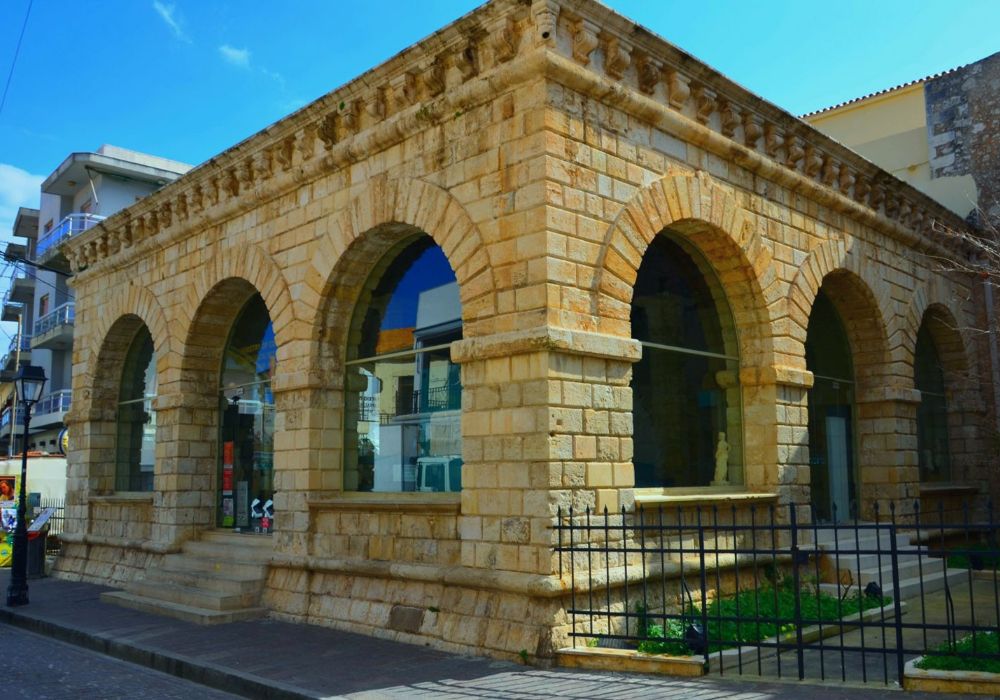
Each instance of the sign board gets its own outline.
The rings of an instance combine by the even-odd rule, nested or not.
[[[44,508],[41,512],[34,520],[28,528],[28,532],[37,532],[42,530],[55,512],[56,508]]]

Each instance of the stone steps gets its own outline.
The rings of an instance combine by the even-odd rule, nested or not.
[[[236,610],[214,611],[161,600],[156,600],[122,591],[101,593],[101,600],[144,612],[148,612],[202,625],[221,624],[264,617],[268,614],[266,609],[257,607]]]
[[[898,593],[892,583],[892,539],[886,531],[875,532],[862,530],[857,532],[846,528],[835,535],[828,531],[819,533],[818,544],[825,552],[829,563],[836,566],[843,572],[850,572],[851,587],[844,584],[822,584],[820,588],[834,595],[842,594],[852,588],[863,590],[871,581],[880,584],[884,594],[903,599],[914,597],[943,590],[946,584],[955,585],[963,573],[960,569],[943,571],[941,559],[929,557],[926,547],[912,544],[913,533],[896,534]],[[863,554],[855,554],[859,551],[867,552]],[[921,588],[921,572],[923,581]]]
[[[270,536],[243,534],[215,530],[204,533],[201,539],[185,543],[180,553],[167,555],[160,566],[149,570],[145,578],[131,582],[121,591],[102,594],[102,599],[125,606],[202,624],[216,624],[265,616],[267,611],[259,605],[267,575],[273,541]]]

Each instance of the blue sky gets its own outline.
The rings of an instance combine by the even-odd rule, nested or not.
[[[92,150],[105,142],[195,164],[201,162],[382,61],[478,5],[474,0],[357,3],[340,0],[287,0],[279,2],[204,0],[107,0],[100,2],[34,0],[0,122],[0,238],[7,239],[17,205],[37,206],[37,184],[73,150]],[[1000,49],[1000,3],[996,0],[839,0],[835,3],[722,1],[611,0],[611,6],[781,107],[798,114],[979,59]],[[0,5],[0,89],[7,75],[29,0],[4,0]]]

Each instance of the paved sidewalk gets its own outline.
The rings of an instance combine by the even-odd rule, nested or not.
[[[805,688],[799,683],[778,683],[712,678],[690,680],[615,673],[587,673],[556,669],[534,669],[507,662],[448,654],[421,647],[313,626],[260,620],[205,627],[103,603],[98,595],[108,588],[50,578],[30,581],[30,605],[19,608],[0,607],[0,621],[216,688],[253,698],[457,698],[676,698],[680,700],[748,700],[801,696]],[[830,685],[807,685],[810,700],[902,697],[892,690]],[[945,698],[950,696],[907,693],[906,698]],[[6,591],[8,574],[0,570],[0,591]]]

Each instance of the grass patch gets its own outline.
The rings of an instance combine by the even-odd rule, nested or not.
[[[1000,654],[1000,636],[995,632],[977,632],[956,642],[953,646],[946,642],[938,646],[935,651],[943,652],[947,655],[940,655],[926,656],[915,664],[918,668],[928,670],[952,670],[1000,673],[1000,659],[970,658],[959,654]],[[973,642],[975,642],[975,651],[973,651]]]
[[[746,590],[732,597],[710,602],[707,608],[708,623],[707,636],[709,640],[727,640],[724,644],[712,641],[709,652],[755,642],[795,630],[794,623],[780,625],[766,620],[794,618],[796,591],[789,583],[776,587],[769,585],[756,590]],[[660,624],[640,624],[640,636],[647,638],[638,647],[641,652],[679,655],[694,655],[702,652],[696,642],[683,641],[690,624],[701,624],[702,614],[699,606],[692,606],[687,619],[667,620],[666,629]],[[801,591],[799,595],[800,613],[803,619],[834,622],[843,617],[865,610],[881,607],[893,601],[888,597],[868,597],[859,593],[839,600],[830,594]],[[718,621],[718,616],[735,619]]]
[[[949,555],[947,559],[947,567],[954,568],[980,570],[995,570],[1000,568],[1000,553],[997,548],[982,544],[972,544],[966,547],[962,547],[963,553]]]

